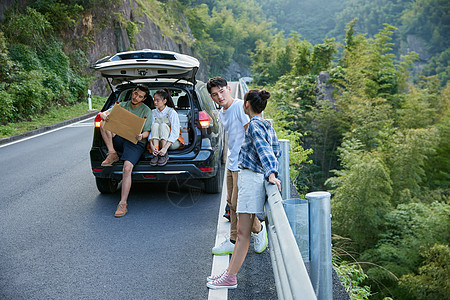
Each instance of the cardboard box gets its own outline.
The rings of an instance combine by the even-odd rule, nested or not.
[[[139,141],[135,137],[140,134],[145,124],[145,118],[141,118],[121,107],[116,103],[108,116],[108,121],[104,122],[103,129],[110,131],[126,139],[135,144]]]

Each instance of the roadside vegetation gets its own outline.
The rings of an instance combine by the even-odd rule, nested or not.
[[[11,12],[5,19],[0,32],[0,93],[2,100],[0,104],[0,125],[4,126],[12,123],[32,120],[54,108],[65,106],[70,106],[85,99],[90,80],[90,76],[81,71],[87,66],[87,59],[81,50],[66,54],[63,50],[63,42],[57,38],[55,28],[46,16],[29,6],[23,13]],[[3,128],[1,133],[5,134]]]
[[[332,193],[331,205],[335,268],[354,299],[383,299],[388,296],[397,299],[431,299],[446,298],[450,293],[447,276],[450,264],[448,228],[450,224],[449,185],[450,128],[449,124],[450,84],[446,83],[443,88],[438,76],[422,76],[412,83],[410,74],[416,54],[412,53],[399,59],[392,54],[392,36],[397,28],[386,24],[372,39],[355,30],[357,19],[348,24],[343,45],[327,38],[323,43],[313,45],[295,35],[288,38],[278,36],[270,42],[260,42],[252,56],[255,86],[264,86],[273,93],[274,98],[266,112],[281,128],[277,132],[287,132],[287,136],[299,136],[299,144],[310,152],[305,160],[291,160],[291,175],[301,193],[326,189]],[[316,83],[321,71],[326,71],[330,77],[326,84],[331,91],[328,97]]]
[[[76,104],[69,106],[52,107],[42,114],[28,121],[11,122],[5,125],[0,125],[0,139],[3,138],[21,134],[33,130],[59,123],[71,119],[91,113],[94,111],[100,111],[107,98],[93,95],[91,99],[92,101],[92,111],[89,111],[87,96],[84,102],[77,102]]]
[[[176,1],[138,0],[132,4],[152,19],[166,36],[193,46],[209,67],[209,76],[220,75],[232,61],[251,69],[254,87],[265,87],[273,96],[266,111],[266,118],[272,118],[279,138],[288,138],[290,142],[291,176],[300,194],[320,190],[329,190],[332,194],[333,264],[352,299],[445,299],[450,293],[448,278],[450,262],[449,240],[450,214],[449,200],[450,142],[449,108],[450,104],[448,1],[436,0],[404,1],[370,1],[366,0],[320,1],[325,9],[316,14],[307,12],[317,11],[314,1],[280,1],[270,0]],[[98,30],[114,21],[125,27],[131,42],[142,26],[141,22],[129,21],[110,10],[119,0],[72,1],[56,0],[29,1],[27,7],[15,7],[8,12],[0,27],[0,139],[88,113],[87,90],[92,80],[85,55],[93,36],[71,39],[70,35],[86,10],[101,10],[105,17],[93,30]],[[413,52],[403,55],[401,41],[409,35],[418,36],[429,51],[430,59],[426,62]],[[93,95],[93,109],[100,109],[105,99]],[[320,87],[317,82],[319,76],[326,79]],[[420,60],[423,68],[413,67]],[[291,24],[302,26],[298,32]],[[305,17],[293,23],[295,16]],[[391,20],[391,24],[383,24],[382,20]]]

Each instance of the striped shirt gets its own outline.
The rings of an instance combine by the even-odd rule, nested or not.
[[[265,120],[258,116],[253,116],[250,121],[246,132],[244,141],[241,147],[239,155],[239,169],[250,169],[255,172],[264,174],[264,176],[267,180],[271,173],[275,173],[276,177],[278,174],[278,162],[277,158],[281,156],[281,149],[275,132],[268,121]]]

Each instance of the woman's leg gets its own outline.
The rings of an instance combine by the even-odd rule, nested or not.
[[[238,213],[237,233],[237,237],[235,246],[230,262],[228,269],[228,273],[232,275],[237,274],[243,263],[247,254],[251,237],[251,229],[252,227],[254,214],[242,213]]]
[[[177,140],[169,146],[169,150],[174,150],[178,149],[181,145],[179,141],[180,140]]]
[[[151,143],[154,147],[155,148],[159,150],[160,129],[160,124],[156,122],[152,124],[151,131],[151,135],[152,135],[151,139]]]
[[[159,142],[161,142],[161,149],[165,147],[167,143],[167,141],[163,139]]]
[[[154,147],[159,150],[159,140],[157,139],[151,139],[151,142]]]
[[[168,138],[170,134],[170,127],[165,123],[161,123],[160,126],[160,137],[159,135],[161,142],[161,148],[165,147],[168,142],[167,141]]]

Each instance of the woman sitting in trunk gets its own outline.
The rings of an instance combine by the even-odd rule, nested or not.
[[[171,96],[169,91],[167,88],[161,89],[156,92],[153,97],[155,107],[152,111],[152,125],[150,134],[148,138],[149,142],[149,150],[153,155],[153,157],[149,163],[154,166],[164,166],[167,162],[169,158],[167,151],[180,148],[184,143],[180,134],[180,122]]]

